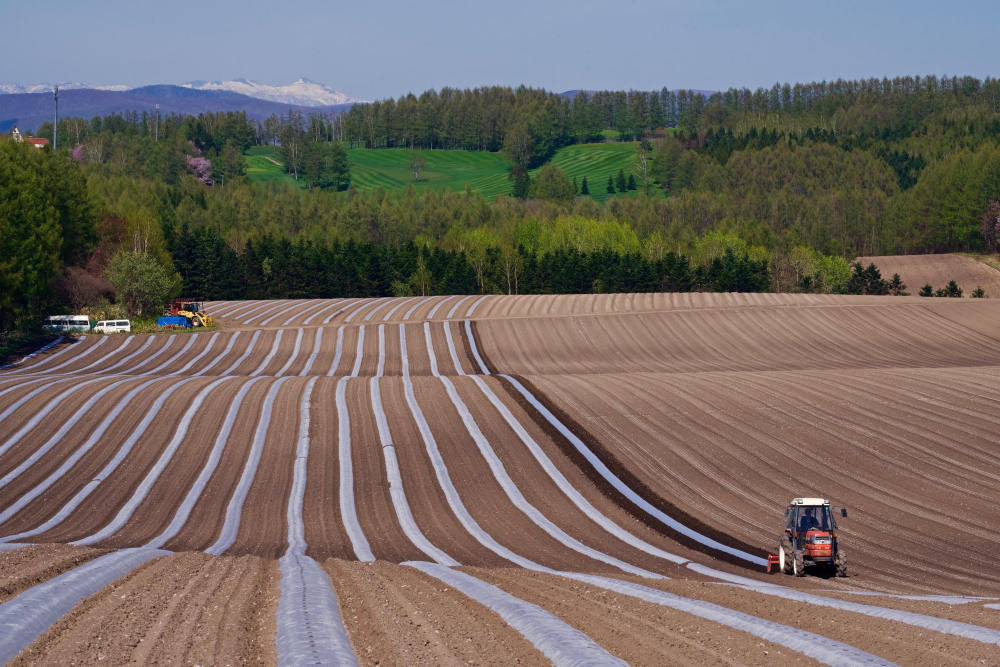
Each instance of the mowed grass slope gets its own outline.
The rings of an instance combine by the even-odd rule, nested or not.
[[[391,191],[411,185],[419,191],[447,189],[460,192],[467,186],[490,200],[511,190],[506,159],[500,153],[454,150],[427,150],[419,152],[426,165],[416,181],[408,166],[413,151],[404,149],[348,149],[352,165],[352,185],[361,189],[381,188]],[[606,191],[608,176],[615,176],[620,169],[629,175],[637,144],[630,142],[617,143],[580,144],[560,149],[549,162],[563,170],[581,186],[584,176],[588,179],[590,194],[596,201],[603,202],[610,196]],[[285,173],[276,147],[258,146],[247,150],[247,174],[256,182],[284,182],[300,188],[303,184]],[[537,175],[539,168],[531,171],[532,176]]]

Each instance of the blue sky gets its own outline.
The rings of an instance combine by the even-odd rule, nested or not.
[[[531,85],[558,91],[577,88],[626,89],[755,87],[779,82],[907,74],[946,74],[997,75],[995,30],[1000,23],[1000,3],[975,0],[956,3],[923,0],[760,1],[688,0],[684,2],[632,0],[521,1],[384,0],[271,2],[214,0],[161,2],[105,0],[51,0],[45,3],[20,2],[12,8],[0,2],[0,83],[29,83],[64,80],[135,85],[246,77],[273,84],[289,83],[302,75],[361,98],[392,96],[445,86],[462,87],[486,84]]]

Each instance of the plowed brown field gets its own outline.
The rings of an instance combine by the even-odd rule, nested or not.
[[[645,664],[936,664],[1000,662],[1000,622],[987,604],[1000,597],[1000,519],[996,509],[1000,466],[1000,301],[764,294],[622,294],[575,296],[472,296],[208,303],[220,326],[217,332],[68,339],[0,373],[0,632],[14,662],[334,664]],[[848,578],[767,576],[761,562],[776,549],[786,503],[795,496],[822,496],[850,510],[838,533],[850,561]]]
[[[982,287],[989,297],[1000,298],[1000,271],[993,267],[972,257],[953,254],[936,255],[882,256],[859,257],[856,261],[862,262],[865,267],[872,263],[878,267],[883,277],[887,279],[898,273],[911,294],[916,294],[924,285],[929,284],[936,290],[944,287],[953,279],[963,290],[963,296],[968,297],[978,287]]]

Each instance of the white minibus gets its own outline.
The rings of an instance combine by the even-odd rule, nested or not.
[[[92,328],[88,317],[83,315],[55,315],[48,316],[42,328],[51,331],[88,331]]]

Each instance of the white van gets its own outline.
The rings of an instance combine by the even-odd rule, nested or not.
[[[131,333],[131,325],[129,320],[109,320],[107,321],[98,321],[94,328],[95,333]]]
[[[42,328],[51,331],[88,331],[92,328],[88,317],[83,315],[55,315],[53,316],[48,316]]]

